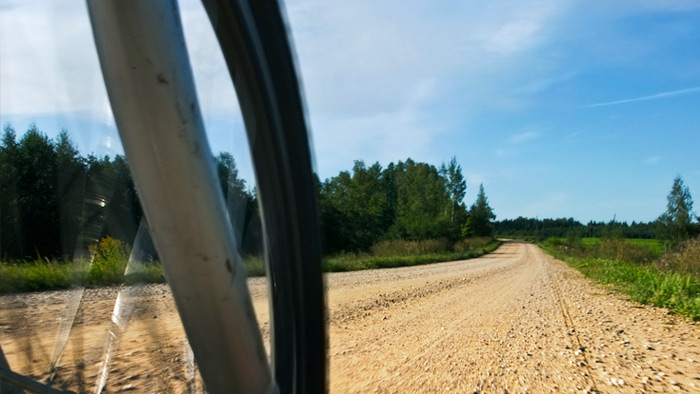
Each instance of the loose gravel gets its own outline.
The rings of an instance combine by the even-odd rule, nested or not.
[[[583,278],[580,274],[529,244],[509,241],[494,252],[478,259],[403,268],[330,274],[325,278],[328,291],[329,363],[329,391],[339,393],[389,392],[530,393],[700,393],[700,327],[663,309],[639,305]],[[167,285],[145,285],[112,362],[105,392],[186,392],[186,340]],[[56,337],[70,292],[61,291],[0,296],[0,343],[13,370],[46,380]],[[109,328],[112,311],[119,288],[87,289],[54,380],[54,386],[78,392],[93,391]],[[269,337],[265,279],[248,280],[263,337]]]

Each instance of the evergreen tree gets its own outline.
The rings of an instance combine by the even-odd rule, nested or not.
[[[481,237],[489,237],[493,236],[494,225],[493,221],[496,217],[488,203],[488,200],[485,194],[483,184],[480,184],[479,191],[475,203],[471,206],[468,219],[464,231],[465,235],[471,235]]]
[[[18,171],[19,149],[14,129],[9,125],[5,125],[0,152],[0,195],[0,259],[4,259],[21,255],[23,250],[18,184]]]
[[[60,251],[60,230],[58,224],[58,205],[56,191],[56,156],[55,147],[51,140],[33,124],[19,142],[16,161],[19,210],[21,223],[22,247],[20,252],[23,256],[56,256]]]
[[[85,196],[86,178],[86,163],[70,139],[66,130],[62,130],[58,137],[55,145],[56,153],[56,172],[58,212],[61,252],[64,257],[71,258],[76,248],[76,243],[82,229],[83,211],[83,201]]]

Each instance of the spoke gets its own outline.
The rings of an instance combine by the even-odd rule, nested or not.
[[[99,394],[104,390],[108,377],[110,364],[117,349],[122,336],[125,332],[134,310],[137,298],[143,293],[144,283],[141,281],[132,285],[128,285],[118,292],[112,316],[106,344],[103,353],[101,366],[97,376],[97,380],[94,393]],[[142,260],[145,255],[146,245],[150,245],[150,238],[148,232],[148,228],[143,219],[139,226],[134,244],[125,271],[125,279],[129,276],[133,276],[137,277],[145,273],[145,268]]]
[[[70,289],[66,309],[59,326],[58,330],[51,363],[50,364],[48,381],[50,382],[54,379],[56,370],[60,362],[60,360],[71,332],[76,316],[84,294],[84,287]]]
[[[89,272],[94,257],[88,245],[94,245],[98,242],[105,223],[105,208],[110,202],[109,196],[113,191],[115,183],[114,179],[103,180],[94,187],[98,190],[86,194],[84,201],[83,213],[87,219],[79,236],[73,256],[73,263],[76,273]],[[47,381],[51,382],[55,377],[56,370],[59,364],[74,324],[76,316],[83,299],[85,289],[83,283],[70,289],[66,304],[66,308],[57,332],[52,359],[49,368]]]

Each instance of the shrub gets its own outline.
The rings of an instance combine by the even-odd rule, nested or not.
[[[697,278],[700,278],[700,237],[696,237],[696,238],[686,241],[680,244],[678,251],[674,252],[668,253],[656,262],[657,269],[675,271],[693,275]]]
[[[545,242],[546,245],[549,246],[562,246],[565,244],[564,243],[560,238],[556,237],[549,237]]]
[[[123,282],[125,269],[128,262],[128,253],[126,248],[122,242],[116,239],[109,237],[105,237],[99,241],[96,245],[90,246],[89,250],[93,256],[93,260],[88,275],[88,283],[95,285],[119,284]]]

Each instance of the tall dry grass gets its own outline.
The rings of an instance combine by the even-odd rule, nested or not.
[[[469,238],[463,239],[457,242],[453,246],[453,251],[459,253],[464,253],[469,251],[480,250],[485,248],[495,240],[489,237],[475,237],[473,238]]]
[[[371,246],[370,250],[370,254],[375,257],[398,256],[408,256],[429,254],[438,253],[442,253],[450,250],[449,245],[449,241],[445,238],[432,239],[416,241],[398,240],[385,240]]]
[[[678,250],[674,252],[668,253],[663,256],[656,263],[657,268],[666,271],[673,271],[685,273],[693,275],[698,278],[700,278],[700,236],[681,243]]]

